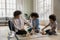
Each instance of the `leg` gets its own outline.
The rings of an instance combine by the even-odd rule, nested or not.
[[[21,35],[27,34],[28,33],[24,30],[18,30],[18,32],[16,32],[16,34]]]
[[[36,29],[35,32],[38,33],[39,33],[39,30],[41,29]]]
[[[50,28],[49,30],[46,30],[46,34],[51,35],[54,33],[50,32]]]

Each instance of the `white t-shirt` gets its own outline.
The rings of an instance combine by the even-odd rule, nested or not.
[[[26,23],[30,25],[28,26],[32,26],[27,20],[22,17],[18,18],[20,19],[14,19],[14,25],[17,30],[25,29],[24,28],[24,23]]]

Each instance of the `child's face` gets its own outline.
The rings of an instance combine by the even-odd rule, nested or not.
[[[21,17],[19,16],[19,15],[15,17],[17,18]]]
[[[51,18],[50,21],[52,24],[54,22]]]
[[[32,17],[33,20],[37,18],[36,17]]]

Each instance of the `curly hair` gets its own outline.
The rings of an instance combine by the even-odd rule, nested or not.
[[[31,15],[29,16],[34,17],[39,18],[39,17],[38,13],[33,13],[35,12],[31,13]]]
[[[15,17],[21,14],[22,14],[22,12],[18,10],[14,12],[13,16]]]
[[[51,20],[56,21],[56,16],[55,15],[51,15],[50,14],[49,19],[53,19]]]

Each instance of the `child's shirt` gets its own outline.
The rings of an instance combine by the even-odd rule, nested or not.
[[[35,26],[35,29],[40,29],[39,24],[39,19],[38,18],[34,20],[31,19],[31,23],[34,28]]]
[[[14,19],[14,25],[17,30],[25,29],[24,28],[24,23],[30,24],[28,25],[31,26],[31,25],[27,20],[22,17],[18,18],[20,19]]]
[[[52,31],[55,31],[57,24],[56,22],[52,23],[47,24],[50,26]]]

